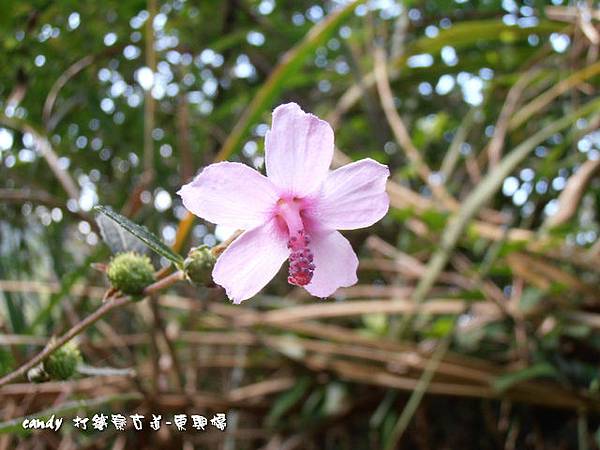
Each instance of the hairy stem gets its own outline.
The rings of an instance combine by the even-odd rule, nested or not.
[[[108,313],[113,310],[126,305],[134,301],[129,297],[118,297],[105,303],[92,314],[79,322],[62,336],[49,344],[44,350],[14,371],[9,373],[0,379],[0,387],[26,374],[27,371],[39,364],[59,348],[99,320]],[[152,293],[168,287],[182,279],[182,273],[178,271],[149,286],[144,290],[144,294],[148,295]]]

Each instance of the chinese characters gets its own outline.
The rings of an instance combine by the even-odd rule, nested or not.
[[[124,431],[128,428],[132,428],[137,431],[141,431],[148,425],[153,431],[158,431],[161,427],[163,423],[167,426],[174,426],[177,431],[186,432],[189,428],[204,432],[209,425],[221,431],[225,430],[227,425],[226,414],[222,413],[214,414],[210,420],[206,417],[201,415],[193,414],[189,416],[186,414],[175,414],[170,421],[163,419],[162,415],[152,414],[152,418],[147,418],[143,415],[135,413],[128,416],[121,414],[112,414],[109,416],[102,413],[96,413],[91,418],[78,415],[71,420],[74,427],[81,430],[99,431],[101,432],[107,430],[111,425],[117,431]],[[23,420],[22,425],[23,429],[50,429],[54,431],[58,431],[64,423],[64,418],[56,418],[54,414],[46,420],[35,418]]]

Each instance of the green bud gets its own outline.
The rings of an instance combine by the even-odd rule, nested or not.
[[[191,249],[184,262],[184,272],[188,280],[199,286],[208,286],[212,284],[212,270],[216,262],[216,258],[207,246],[199,246]]]
[[[43,368],[50,378],[56,380],[65,380],[71,378],[76,372],[77,367],[82,361],[81,354],[76,343],[72,341],[69,341],[50,355],[43,363]]]
[[[111,285],[125,294],[136,296],[142,294],[144,289],[154,281],[154,268],[148,256],[131,252],[119,254],[113,258],[108,268],[107,273]]]

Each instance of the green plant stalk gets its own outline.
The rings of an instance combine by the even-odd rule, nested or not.
[[[588,424],[587,415],[585,411],[581,410],[578,415],[577,425],[578,445],[578,450],[589,450],[588,437]]]
[[[417,286],[413,295],[412,299],[417,305],[421,304],[444,268],[459,239],[471,220],[482,206],[488,201],[501,185],[503,181],[529,154],[539,144],[585,115],[595,111],[600,107],[600,98],[589,102],[578,110],[550,124],[516,147],[512,152],[507,155],[495,169],[491,171],[479,185],[467,198],[463,205],[450,221],[444,230],[440,247],[428,264],[427,270]],[[453,332],[449,332],[438,346],[428,362],[422,375],[399,418],[385,447],[388,450],[395,448],[402,437],[422,399],[452,341]],[[409,313],[405,317],[400,329],[400,336],[411,322],[414,315]]]
[[[507,155],[495,169],[491,171],[481,183],[467,198],[460,209],[450,221],[444,230],[440,247],[429,262],[425,274],[421,279],[413,294],[412,300],[418,305],[422,303],[444,268],[451,254],[467,226],[480,208],[491,198],[501,185],[503,181],[529,154],[539,144],[588,113],[596,111],[600,106],[600,98],[589,102],[578,110],[550,124],[519,145],[512,152]],[[437,370],[452,341],[452,333],[448,333],[442,343],[438,345],[427,365],[418,383],[395,426],[385,448],[389,450],[395,448],[409,424]],[[411,323],[415,313],[409,314],[404,317],[399,333],[401,337]]]
[[[424,371],[404,408],[387,441],[385,446],[385,450],[393,450],[397,445],[413,417],[427,389],[441,362],[448,350],[452,341],[453,332],[451,330],[437,346],[434,352],[424,368]],[[454,326],[459,316],[455,316],[452,330],[454,330]]]
[[[386,448],[392,449],[397,445],[409,424],[417,409],[442,360],[450,347],[460,313],[454,316],[450,329],[442,341],[437,346],[432,356],[429,360],[416,386],[392,431],[387,443]],[[502,240],[492,244],[487,251],[479,271],[476,276],[476,280],[477,288],[480,288],[484,278],[489,272],[500,253],[500,249],[504,240]]]
[[[572,124],[578,119],[600,109],[600,98],[589,102],[576,111],[553,122],[520,144],[511,152],[505,156],[497,167],[490,172],[465,200],[460,208],[453,216],[444,229],[439,247],[430,260],[425,273],[421,278],[412,296],[412,301],[418,305],[422,303],[443,270],[451,254],[469,223],[477,213],[491,198],[501,186],[504,179],[512,173],[538,145],[556,133]],[[405,316],[399,331],[401,337],[412,320],[413,316],[418,313],[418,310]]]

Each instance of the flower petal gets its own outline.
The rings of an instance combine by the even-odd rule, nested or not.
[[[336,231],[320,231],[312,234],[311,247],[313,253],[315,269],[311,282],[305,286],[308,292],[315,296],[324,298],[330,296],[340,287],[347,287],[353,285],[357,282],[357,277],[358,259],[349,242],[342,234]]]
[[[389,206],[389,198],[386,192],[386,181],[389,176],[389,168],[371,159],[363,159],[344,166],[331,172],[325,181],[315,206],[311,214],[318,224],[325,229],[347,230],[361,228],[369,226],[380,220],[387,213]]]
[[[300,197],[315,191],[319,188],[326,177],[333,157],[334,145],[334,132],[328,123],[311,114],[306,114],[296,103],[288,103],[278,107],[273,111],[272,127],[265,137],[266,159],[266,171],[269,179],[288,194]]]
[[[212,273],[215,283],[225,288],[228,297],[237,304],[255,295],[274,277],[289,254],[286,244],[285,238],[281,237],[276,227],[275,220],[271,220],[265,224],[254,229],[245,232],[232,243],[228,247],[218,258]]]
[[[267,178],[255,170],[241,163],[223,162],[209,165],[191,182],[183,186],[178,192],[182,199],[185,207],[194,214],[212,223],[243,229],[251,229],[266,222],[269,218],[270,214],[278,199],[275,187]]]

